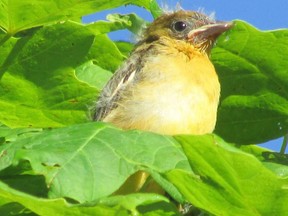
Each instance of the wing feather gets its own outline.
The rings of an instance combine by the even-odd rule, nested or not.
[[[109,81],[103,89],[97,102],[92,114],[93,114],[93,120],[98,121],[102,120],[114,109],[118,106],[117,103],[121,97],[121,92],[125,90],[125,89],[130,83],[134,82],[138,72],[142,69],[141,64],[142,61],[140,57],[142,52],[133,52],[133,58],[129,58],[120,69],[117,70]]]

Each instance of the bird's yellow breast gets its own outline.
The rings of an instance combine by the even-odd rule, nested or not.
[[[217,75],[213,66],[206,54],[200,52],[184,43],[179,45],[175,48],[173,43],[168,46],[158,46],[157,55],[150,55],[139,74],[138,81],[132,84],[123,92],[117,108],[112,111],[104,120],[126,129],[138,129],[151,131],[169,135],[178,134],[202,134],[212,132],[215,126],[217,109],[220,92],[220,87]]]

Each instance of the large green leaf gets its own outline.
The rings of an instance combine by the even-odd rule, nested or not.
[[[1,145],[1,153],[0,162],[10,169],[28,160],[31,165],[34,174],[41,174],[45,176],[51,198],[62,197],[72,198],[81,202],[97,200],[102,197],[100,204],[112,206],[119,205],[132,212],[136,212],[141,202],[147,204],[157,202],[157,197],[136,195],[131,197],[121,196],[109,198],[105,197],[116,191],[131,174],[138,170],[148,170],[158,178],[155,173],[162,175],[166,172],[166,177],[170,182],[166,189],[174,184],[185,198],[195,206],[216,215],[282,215],[287,209],[285,204],[288,200],[287,182],[287,167],[282,165],[276,167],[266,163],[263,164],[255,157],[238,149],[211,135],[203,136],[175,136],[177,142],[169,137],[138,131],[129,131],[125,132],[102,123],[89,123],[40,133],[40,135],[16,141],[11,144]],[[5,180],[8,184],[21,190],[30,193],[31,184],[22,177],[14,175],[14,183],[10,180]],[[156,209],[170,214],[169,205],[165,203],[165,207],[159,204]],[[191,168],[187,164],[186,158],[176,142],[181,144],[189,160]],[[32,184],[41,182],[42,179],[30,178]],[[27,184],[24,188],[17,186],[17,182]],[[141,207],[144,212],[149,210],[151,206]],[[174,190],[167,190],[170,194]],[[257,152],[263,151],[257,148]],[[33,195],[36,190],[32,189]]]
[[[60,21],[71,20],[91,13],[113,8],[128,4],[132,4],[140,6],[150,10],[151,7],[154,12],[158,8],[156,2],[152,0],[112,0],[108,1],[104,0],[88,0],[84,1],[74,0],[60,0],[62,1],[54,0],[45,1],[39,0],[23,0],[19,1],[11,0],[0,0],[0,27],[6,31],[9,35],[13,35],[18,32],[23,30],[32,28],[38,26],[54,23]]]
[[[91,87],[75,78],[75,68],[86,60],[94,39],[94,35],[87,29],[84,26],[73,23],[67,22],[45,27],[37,31],[33,36],[20,39],[15,45],[12,43],[13,48],[0,70],[5,73],[1,80],[0,87],[0,122],[12,127],[57,127],[67,125],[74,123],[87,121],[87,104],[93,101],[97,93],[97,89]],[[8,44],[10,40],[5,43]]]
[[[186,170],[190,170],[188,163],[185,156],[178,145],[172,138],[145,132],[133,131],[125,132],[108,126],[102,123],[94,123],[96,122],[79,125],[43,132],[39,135],[20,140],[12,143],[0,146],[1,150],[0,164],[2,164],[2,169],[9,166],[13,163],[15,165],[26,161],[30,162],[32,169],[35,174],[41,174],[45,176],[47,185],[49,189],[49,194],[51,198],[62,197],[68,197],[81,202],[92,201],[109,195],[117,190],[131,174],[139,170],[149,170],[160,173],[176,168],[181,168]],[[169,160],[163,160],[163,158],[169,158]]]
[[[218,40],[217,45],[213,50],[212,55],[212,59],[220,78],[221,86],[221,103],[219,108],[216,132],[226,140],[242,144],[259,143],[287,134],[288,128],[288,63],[287,59],[288,53],[288,30],[266,31],[260,31],[245,22],[237,21],[235,25],[228,35],[225,35]]]
[[[231,146],[215,136],[209,135],[205,136],[177,136],[176,138],[181,144],[193,170],[196,175],[193,175],[189,172],[181,170],[175,170],[169,171],[166,175],[168,179],[173,183],[184,196],[188,200],[195,206],[209,212],[214,215],[260,215],[285,215],[288,211],[288,206],[286,205],[288,201],[288,180],[285,176],[276,174],[272,172],[253,156]]]

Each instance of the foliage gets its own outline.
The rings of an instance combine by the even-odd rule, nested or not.
[[[116,69],[127,56],[133,46],[129,43],[110,40],[106,33],[123,29],[127,29],[135,33],[147,22],[135,14],[121,15],[117,14],[109,15],[108,21],[98,21],[85,25],[81,23],[81,17],[88,14],[128,4],[133,4],[147,9],[155,18],[162,12],[154,0],[146,0],[78,1],[74,0],[56,1],[26,0],[22,1],[0,0],[0,123],[0,215],[180,215],[176,205],[162,194],[145,193],[145,187],[137,193],[117,195],[117,191],[134,172],[144,171],[150,174],[149,181],[156,181],[177,203],[191,203],[193,212],[197,208],[208,215],[284,215],[287,211],[288,194],[287,190],[288,180],[287,156],[281,155],[282,160],[278,162],[264,155],[271,154],[268,150],[253,145],[245,146],[238,145],[263,142],[286,134],[288,125],[288,87],[287,62],[285,58],[288,54],[288,30],[262,32],[242,21],[236,21],[233,29],[219,38],[217,45],[212,51],[212,59],[220,78],[222,89],[221,101],[215,134],[200,136],[184,135],[172,137],[140,131],[123,131],[110,125],[89,120],[89,107],[93,106],[102,87]]]
[[[227,38],[224,37],[220,38],[218,45],[213,51],[212,58],[218,72],[222,86],[222,99],[219,111],[216,132],[227,140],[243,144],[258,143],[282,136],[287,133],[288,95],[287,96],[288,84],[288,78],[287,73],[288,63],[285,58],[288,51],[288,30],[282,30],[262,32],[243,22],[236,22],[235,26]]]

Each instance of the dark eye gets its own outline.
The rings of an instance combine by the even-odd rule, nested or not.
[[[181,32],[185,30],[187,26],[188,25],[184,22],[182,21],[178,21],[174,23],[173,26],[173,27],[176,31]]]

